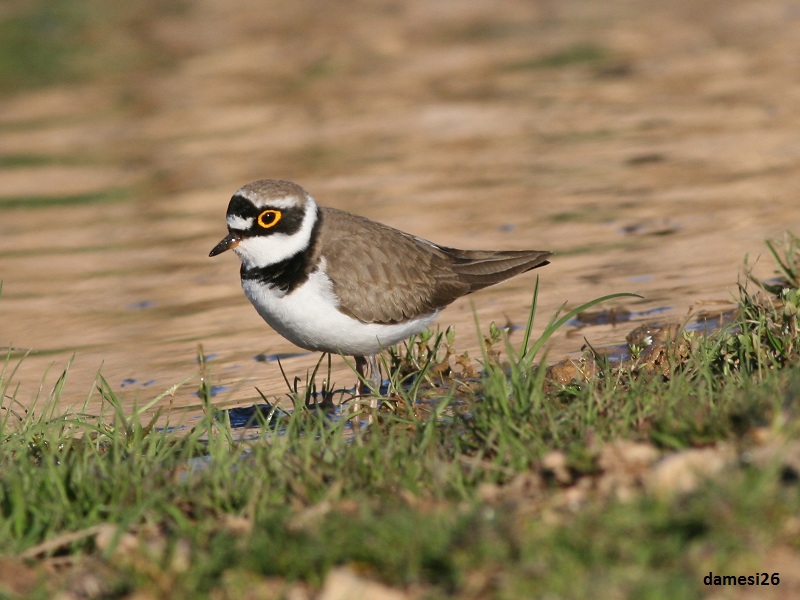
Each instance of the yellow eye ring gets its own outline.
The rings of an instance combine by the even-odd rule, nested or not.
[[[266,229],[275,226],[280,220],[282,216],[281,211],[277,210],[270,209],[262,212],[257,218],[257,222],[261,227]]]

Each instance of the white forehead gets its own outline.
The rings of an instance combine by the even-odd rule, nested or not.
[[[242,231],[249,230],[252,226],[254,222],[254,217],[247,217],[247,218],[236,215],[229,214],[227,217],[227,225],[229,229],[238,230]]]

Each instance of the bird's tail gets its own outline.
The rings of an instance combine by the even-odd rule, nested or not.
[[[470,287],[471,292],[490,286],[530,270],[549,264],[547,258],[551,256],[553,252],[532,250],[500,250],[496,251],[466,250],[447,248],[441,248],[454,259],[453,268]]]

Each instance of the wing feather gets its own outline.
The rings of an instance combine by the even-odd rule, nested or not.
[[[461,296],[547,263],[549,252],[533,251],[497,251],[461,250],[439,246],[396,229],[336,209],[321,208],[325,225],[321,229],[319,251],[327,259],[327,271],[340,302],[341,311],[364,322],[377,323],[395,323],[440,310]]]

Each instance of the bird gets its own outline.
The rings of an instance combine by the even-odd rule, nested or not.
[[[532,250],[462,250],[441,245],[343,210],[319,205],[302,186],[286,180],[264,179],[246,184],[233,194],[226,210],[227,235],[208,253],[211,258],[232,249],[241,261],[240,274],[243,291],[263,320],[286,339],[305,350],[353,356],[359,380],[356,389],[358,395],[378,394],[382,381],[376,355],[430,326],[446,306],[461,297],[549,263],[550,251]]]

